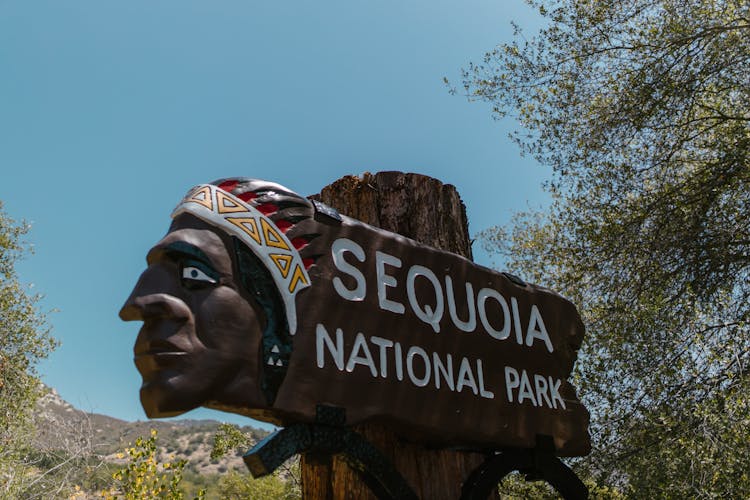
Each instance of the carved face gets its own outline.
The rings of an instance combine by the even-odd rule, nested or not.
[[[120,312],[120,317],[126,321],[144,321],[134,345],[135,363],[143,379],[140,395],[143,408],[149,417],[164,417],[177,415],[202,405],[240,413],[260,401],[257,377],[261,336],[265,320],[261,311],[238,284],[231,242],[226,236],[192,215],[184,214],[175,218],[168,234],[151,249],[147,256],[147,266]]]

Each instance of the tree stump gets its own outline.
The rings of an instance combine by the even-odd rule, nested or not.
[[[374,174],[366,173],[361,176],[346,176],[326,187],[314,198],[336,209],[341,213],[377,227],[394,232],[431,246],[472,258],[465,208],[454,186],[446,185],[435,179],[422,175],[397,172],[382,172]],[[484,455],[477,453],[430,449],[407,441],[384,426],[372,423],[355,426],[355,431],[361,434],[388,457],[421,499],[459,499],[462,484],[474,468],[483,463]],[[340,457],[302,456],[302,498],[313,500],[376,499],[369,489]]]

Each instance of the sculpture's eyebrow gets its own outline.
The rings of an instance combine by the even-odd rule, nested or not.
[[[207,264],[210,265],[212,261],[201,249],[189,243],[182,241],[177,241],[169,244],[164,247],[164,250],[170,253],[175,253],[194,258]]]
[[[154,247],[147,257],[147,261],[151,261],[155,257],[157,253],[164,253],[172,255],[176,255],[184,257],[188,257],[199,261],[205,264],[205,265],[213,267],[212,260],[199,248],[191,244],[184,241],[175,241],[162,246]]]

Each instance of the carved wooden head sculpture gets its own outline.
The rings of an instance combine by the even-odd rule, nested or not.
[[[170,232],[148,252],[147,266],[119,314],[123,320],[144,322],[134,346],[135,363],[142,376],[141,402],[149,418],[171,416],[202,406],[238,413],[282,425],[314,421],[318,404],[344,409],[347,425],[379,418],[411,438],[436,444],[491,449],[505,446],[534,447],[537,435],[552,436],[558,455],[581,455],[589,452],[588,414],[568,380],[585,330],[574,305],[554,292],[477,265],[459,256],[422,245],[408,238],[369,226],[314,201],[310,201],[275,183],[236,177],[194,187],[173,211]]]
[[[250,179],[230,179],[199,186],[191,190],[172,213],[173,222],[167,235],[150,250],[147,257],[148,268],[141,276],[119,314],[122,319],[144,321],[134,348],[136,365],[143,378],[141,402],[149,418],[172,416],[202,406],[257,416],[256,410],[271,406],[287,369],[292,348],[291,337],[296,331],[295,295],[310,285],[307,269],[315,260],[300,253],[315,236],[296,226],[313,217],[312,203],[276,184]]]

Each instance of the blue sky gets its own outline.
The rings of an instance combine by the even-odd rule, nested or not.
[[[449,95],[443,77],[459,83],[460,69],[512,35],[510,20],[532,28],[537,20],[522,1],[369,0],[276,2],[244,1],[50,1],[0,0],[0,197],[9,216],[34,223],[29,238],[36,252],[18,265],[21,280],[45,296],[41,307],[60,310],[49,317],[61,347],[38,367],[45,381],[77,407],[129,420],[146,419],[138,401],[140,379],[132,362],[132,345],[139,326],[120,322],[116,314],[143,268],[146,250],[167,231],[170,211],[190,186],[227,176],[249,176],[276,181],[302,194],[312,194],[343,175],[392,169],[422,173],[456,185],[467,207],[471,233],[508,220],[513,211],[547,203],[541,185],[550,171],[519,154],[506,135],[517,124],[492,120],[488,105]],[[200,409],[184,416],[247,423],[246,418]],[[489,264],[488,257],[476,249],[478,263]]]

